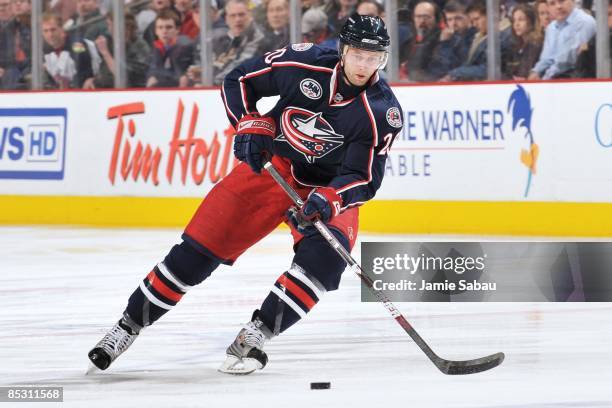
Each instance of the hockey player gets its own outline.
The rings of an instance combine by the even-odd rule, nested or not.
[[[304,317],[326,293],[337,289],[346,264],[312,226],[312,219],[320,219],[326,223],[340,242],[350,250],[356,241],[358,228],[358,207],[373,197],[382,183],[387,155],[394,138],[402,128],[402,110],[390,88],[377,72],[385,66],[390,40],[381,18],[352,14],[339,34],[339,47],[337,51],[307,43],[291,45],[245,62],[227,75],[220,91],[229,119],[237,131],[234,144],[234,153],[241,163],[211,190],[184,231],[182,243],[173,247],[163,261],[154,267],[131,296],[122,318],[89,353],[90,360],[100,369],[105,369],[132,344],[141,331],[174,307],[188,290],[205,280],[221,262],[230,265],[246,250],[271,232],[282,222],[288,222],[294,239],[295,254],[289,269],[276,280],[264,301],[227,350],[227,357],[219,370],[226,373],[248,374],[265,366],[268,359],[263,349],[264,343],[284,331]],[[301,210],[291,208],[292,202],[262,167],[268,159],[306,202]],[[261,97],[279,95],[280,99],[270,112],[260,116],[255,105]]]

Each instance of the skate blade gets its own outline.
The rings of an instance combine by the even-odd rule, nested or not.
[[[228,355],[225,361],[218,370],[219,372],[227,374],[236,375],[247,375],[252,373],[258,369],[262,368],[261,364],[256,360],[251,358],[247,358],[241,359],[237,357],[232,355]]]
[[[101,370],[92,363],[90,361],[87,369],[85,373],[86,376],[93,374],[99,373]]]

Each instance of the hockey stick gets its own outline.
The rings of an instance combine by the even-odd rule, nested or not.
[[[325,224],[321,220],[316,220],[312,223],[315,227],[333,248],[366,285],[390,313],[391,315],[442,373],[450,375],[472,374],[488,370],[497,366],[503,362],[505,355],[501,352],[477,359],[462,361],[447,360],[438,356],[429,346],[382,291],[374,289],[372,280],[364,273],[360,266],[333,235]],[[294,189],[287,183],[272,164],[268,161],[263,166],[268,172],[299,208],[303,207],[304,202]]]

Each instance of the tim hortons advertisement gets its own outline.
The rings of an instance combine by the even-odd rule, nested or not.
[[[612,82],[592,83],[548,83],[394,87],[404,112],[404,127],[393,143],[387,163],[385,181],[377,195],[379,199],[466,200],[514,200],[612,202]],[[232,131],[218,90],[127,91],[90,93],[81,92],[17,94],[3,100],[0,106],[0,194],[201,197],[236,164],[232,151]],[[258,104],[262,114],[274,103],[274,98]]]

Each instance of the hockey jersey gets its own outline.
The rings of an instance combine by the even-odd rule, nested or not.
[[[272,117],[276,123],[276,134],[273,153],[291,161],[293,177],[302,185],[316,187],[331,186],[342,199],[342,209],[362,204],[373,197],[380,186],[384,175],[386,158],[393,141],[402,128],[403,118],[402,108],[387,83],[376,72],[363,92],[350,99],[344,99],[338,91],[338,83],[342,74],[337,51],[307,43],[291,45],[245,62],[228,74],[223,82],[221,93],[229,119],[234,127],[245,114],[259,114],[256,109],[256,102],[263,97],[279,95],[280,99],[270,111],[261,115]]]

